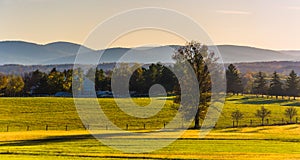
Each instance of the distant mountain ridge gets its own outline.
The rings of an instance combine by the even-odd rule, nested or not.
[[[34,65],[47,65],[70,64],[74,63],[78,49],[81,48],[85,58],[80,61],[84,64],[87,64],[96,57],[95,55],[104,51],[104,53],[100,60],[101,63],[113,63],[123,57],[123,61],[129,62],[152,63],[156,63],[158,58],[163,63],[169,63],[173,62],[172,55],[174,54],[174,50],[179,46],[174,45],[155,47],[131,48],[111,48],[104,50],[94,50],[78,44],[67,42],[55,42],[43,45],[28,42],[18,41],[2,41],[0,44],[0,65],[9,64]],[[281,61],[300,61],[300,51],[276,51],[245,46],[225,45],[218,45],[217,47],[223,59],[224,63],[260,62]],[[123,56],[126,52],[128,56]]]
[[[293,69],[296,73],[300,74],[300,62],[284,61],[272,61],[270,62],[250,62],[236,63],[232,63],[238,68],[241,73],[254,72],[258,72],[260,71],[271,74],[275,71],[281,74],[288,75]],[[71,69],[75,66],[72,64],[68,64],[46,65],[20,65],[10,64],[8,65],[0,65],[0,73],[8,74],[23,75],[30,72],[37,70],[37,69],[43,72],[49,72],[54,68],[55,68],[60,71],[67,70],[67,69]],[[111,70],[115,67],[115,63],[104,63],[98,65],[98,69],[102,69],[105,71]],[[80,67],[84,70],[86,70],[93,66],[89,65],[80,65]],[[227,68],[229,64],[229,63],[224,64],[225,68]],[[147,64],[143,66],[146,67],[150,65],[151,64]]]

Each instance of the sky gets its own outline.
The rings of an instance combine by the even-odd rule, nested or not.
[[[132,9],[146,7],[153,7],[170,9],[178,12],[192,19],[203,28],[214,44],[227,44],[249,46],[268,49],[279,50],[300,50],[300,0],[183,0],[127,0],[125,1],[119,0],[27,0],[0,0],[0,41],[13,40],[21,40],[41,44],[45,44],[57,41],[64,41],[83,44],[91,31],[98,25],[113,16]],[[159,45],[176,44],[183,44],[187,40],[173,33],[157,30],[145,29],[143,30],[131,31],[121,36],[112,43],[111,46],[122,47],[134,47],[144,45],[161,44]],[[123,26],[123,24],[110,27],[112,31]],[[109,35],[104,34],[103,39],[109,38]],[[96,49],[98,46],[88,46]]]

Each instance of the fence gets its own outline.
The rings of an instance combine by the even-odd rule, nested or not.
[[[81,124],[82,125],[74,124],[56,124],[58,125],[50,124],[52,125],[46,124],[41,124],[37,125],[31,124],[23,124],[17,123],[19,124],[10,123],[12,124],[0,124],[0,132],[6,132],[29,131],[38,131],[36,130],[45,131],[61,131],[84,130],[112,130],[113,128],[112,126],[104,124],[101,125],[97,124],[90,124],[85,126]],[[185,125],[181,123],[179,123],[175,126],[168,126],[168,123],[164,122],[166,123],[161,123],[160,125],[149,123],[138,123],[140,124],[134,123],[135,124],[125,123],[117,125],[120,129],[127,130],[158,130],[163,128],[168,129],[182,129]],[[240,121],[237,125],[235,121],[232,121],[232,124],[228,124],[219,126],[216,124],[217,125],[213,128],[220,129],[224,128],[241,127],[253,127],[262,126],[261,120],[257,119],[250,119],[248,122],[244,120],[245,121]],[[293,124],[300,124],[300,120],[298,117],[294,118],[292,123],[289,122],[289,120],[283,118],[280,120],[274,120],[267,118],[265,120],[263,125],[266,126],[282,125]],[[192,128],[193,124],[191,124]]]
[[[108,125],[91,124],[84,126],[85,125],[69,124],[60,124],[56,125],[50,124],[52,125],[44,124],[45,125],[24,124],[16,123],[18,124],[11,123],[9,124],[0,124],[0,132],[7,132],[28,131],[38,131],[36,130],[45,131],[61,131],[82,130],[110,130],[115,127]],[[167,123],[163,123],[160,125],[148,123],[142,123],[138,125],[136,124],[125,123],[121,125],[116,126],[124,130],[156,130],[164,128],[168,128],[167,127]],[[183,128],[182,124],[178,124],[178,126],[176,126],[168,127],[170,129],[179,129]]]
[[[299,124],[299,121],[300,119],[297,117],[293,119],[291,123],[288,119],[286,119],[282,118],[281,120],[275,119],[277,120],[268,119],[270,118],[265,118],[263,124],[261,120],[255,119],[250,119],[248,122],[248,123],[244,121],[242,121],[237,124],[237,122],[236,121],[232,121],[232,125],[227,127],[227,128],[232,127],[249,127],[266,126],[273,126],[280,125],[295,124]]]

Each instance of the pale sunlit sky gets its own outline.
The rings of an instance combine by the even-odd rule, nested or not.
[[[116,14],[130,9],[144,7],[162,7],[178,11],[193,19],[206,30],[212,40],[216,44],[229,44],[250,46],[278,50],[300,50],[300,0],[192,0],[125,0],[53,0],[0,0],[0,41],[11,40],[20,40],[42,44],[50,43],[56,41],[67,41],[82,44],[90,31],[98,24],[102,22],[106,19]],[[146,30],[131,33],[126,36],[122,37],[113,44],[114,46],[129,47],[138,46],[142,44],[181,44],[185,41],[174,35],[157,31]],[[112,31],[116,27],[121,26],[111,26]],[[88,46],[93,48],[95,46]]]

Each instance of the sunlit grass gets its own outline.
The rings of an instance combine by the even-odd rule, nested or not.
[[[36,159],[56,160],[75,159],[89,159],[118,158],[127,159],[131,158],[140,159],[146,158],[161,159],[169,158],[178,159],[291,159],[300,159],[300,125],[296,124],[292,125],[274,126],[258,126],[261,120],[253,115],[262,106],[264,106],[273,112],[268,118],[270,123],[282,123],[282,118],[284,118],[284,123],[288,120],[284,115],[284,111],[287,107],[294,106],[298,109],[299,100],[280,100],[261,98],[246,96],[229,96],[218,121],[216,129],[211,132],[204,138],[199,138],[199,130],[189,130],[184,133],[181,138],[170,145],[166,147],[151,153],[137,154],[124,153],[113,149],[101,143],[92,136],[84,128],[76,111],[73,99],[69,98],[0,98],[0,152],[0,159],[18,160],[21,159],[29,160]],[[105,98],[103,99],[98,99],[101,108],[111,120],[121,128],[125,129],[125,124],[130,124],[129,131],[142,132],[150,132],[154,128],[162,128],[164,123],[170,121],[177,111],[171,99],[167,99],[163,108],[158,115],[147,118],[136,118],[129,115],[120,110],[112,98]],[[239,122],[243,127],[235,128],[231,128],[232,122],[230,115],[236,108],[245,114],[244,119]],[[146,98],[136,98],[132,100],[141,107],[145,107],[152,102],[155,105],[165,100],[158,98],[153,101]],[[108,128],[107,131],[104,125],[102,132],[100,129],[99,133],[113,134],[117,132]],[[176,133],[170,132],[168,134],[162,133],[155,138],[163,139],[167,136],[171,137]],[[124,105],[130,104],[128,99],[120,99]],[[89,99],[82,99],[81,103],[89,103]],[[49,125],[49,130],[45,131],[45,125]],[[68,131],[65,131],[65,125],[68,125]],[[117,137],[126,141],[126,137]],[[250,120],[254,122],[250,128]],[[8,124],[9,132],[5,131]],[[147,124],[145,129],[143,129],[143,124]],[[29,131],[26,131],[28,126],[30,126]]]
[[[109,147],[104,145],[84,131],[47,131],[13,132],[4,134],[0,139],[0,159],[6,159],[22,157],[29,159],[40,158],[50,159],[56,156],[60,159],[84,159],[89,157],[99,158],[122,158],[126,159],[131,158],[143,157],[154,158],[172,158],[177,159],[184,158],[200,159],[198,158],[209,159],[257,159],[259,156],[259,159],[290,158],[300,158],[300,137],[299,133],[300,125],[290,125],[286,126],[269,126],[248,128],[232,129],[225,129],[212,131],[207,137],[198,139],[199,131],[193,130],[189,130],[179,139],[170,145],[157,151],[151,153],[137,154],[122,153],[121,151],[114,150]],[[16,135],[22,135],[19,139],[13,140]],[[284,130],[286,134],[281,134]],[[113,134],[114,130],[109,132]],[[131,139],[123,139],[125,141]],[[57,138],[64,137],[61,139]]]

